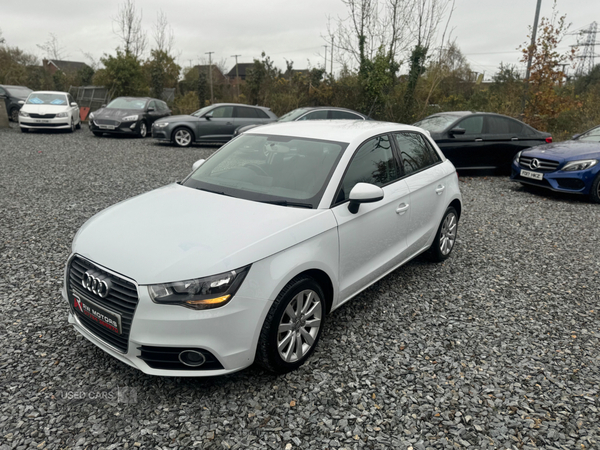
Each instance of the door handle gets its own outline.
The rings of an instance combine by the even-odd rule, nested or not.
[[[226,125],[233,125],[232,122],[227,122]]]
[[[512,140],[510,141],[516,141],[520,140],[516,137],[514,137],[510,139]]]
[[[439,185],[436,189],[435,191],[437,195],[441,195],[445,189],[445,186],[443,185]]]
[[[396,213],[399,215],[403,215],[408,210],[409,206],[409,204],[404,204],[404,203],[400,205],[399,206],[396,210]]]
[[[477,138],[476,140],[475,138],[475,142],[481,142],[484,140],[481,138]]]

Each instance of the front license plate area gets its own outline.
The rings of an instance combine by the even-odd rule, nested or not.
[[[76,294],[73,297],[73,306],[75,313],[92,321],[112,332],[119,335],[122,333],[121,316],[110,311],[103,307]]]
[[[101,129],[113,130],[117,127],[110,125],[99,125],[100,130]]]
[[[543,174],[541,173],[532,172],[525,170],[521,170],[520,173],[521,176],[527,178],[538,180],[542,180],[543,178]]]
[[[36,119],[35,122],[38,123],[48,123],[51,121],[47,120],[41,119]]]

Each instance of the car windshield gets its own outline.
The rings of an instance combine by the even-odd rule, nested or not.
[[[109,103],[105,108],[112,109],[124,109],[139,110],[143,110],[146,104],[147,100],[138,98],[128,98],[122,97],[114,100]]]
[[[459,118],[459,116],[446,114],[448,115],[441,115],[428,117],[416,123],[413,125],[422,128],[431,132],[437,133],[441,132],[454,122]]]
[[[256,201],[299,207],[316,208],[326,187],[327,183],[347,145],[346,143],[283,136],[243,134],[220,149],[184,181],[182,185],[224,195]]]
[[[592,129],[578,137],[578,140],[596,142],[600,142],[600,126],[597,127]]]
[[[191,115],[196,117],[200,117],[213,108],[214,108],[214,105],[210,105],[210,106],[205,107],[198,110],[192,113]]]
[[[27,99],[26,104],[39,105],[45,104],[43,105],[63,106],[67,105],[67,98],[65,94],[41,93],[32,93]]]
[[[24,87],[11,87],[9,88],[5,88],[5,89],[10,95],[14,97],[25,98],[32,92],[32,90]]]
[[[278,119],[278,122],[284,122],[293,121],[308,111],[308,109],[304,108],[300,108],[293,110],[285,114]]]

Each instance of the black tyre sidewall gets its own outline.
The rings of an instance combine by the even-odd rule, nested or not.
[[[599,172],[596,177],[592,185],[590,196],[591,201],[595,203],[600,203],[600,196],[598,190],[599,190],[600,180],[600,172]]]
[[[19,108],[12,108],[10,112],[9,117],[13,122],[18,123]]]
[[[455,208],[450,205],[446,210],[441,220],[433,242],[430,248],[429,253],[431,259],[436,262],[441,262],[449,258],[452,253],[456,244],[456,241],[451,250],[447,255],[443,255],[440,248],[440,238],[443,224],[446,218],[450,213],[454,213],[456,217],[458,226],[458,221],[459,217],[457,212]]]
[[[144,138],[147,136],[148,132],[148,128],[145,122],[146,121],[141,121],[139,126],[138,133],[138,137],[140,138]],[[142,126],[145,126],[145,134],[142,135]]]
[[[311,277],[300,277],[292,280],[284,288],[273,303],[266,318],[261,331],[258,344],[256,362],[266,369],[277,374],[283,374],[294,370],[301,366],[312,354],[318,345],[325,323],[327,304],[323,290],[319,284]],[[313,346],[303,357],[294,363],[290,363],[283,361],[277,349],[277,337],[279,324],[288,305],[297,294],[307,289],[311,289],[317,293],[321,301],[322,312],[321,325]]]

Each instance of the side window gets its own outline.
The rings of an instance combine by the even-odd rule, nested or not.
[[[167,104],[166,103],[162,101],[158,101],[157,103],[160,111],[167,111],[169,109]]]
[[[241,118],[257,118],[256,110],[254,108],[246,107],[235,107],[236,115],[236,117]]]
[[[331,119],[335,119],[354,120],[363,120],[363,118],[362,117],[350,112],[337,110],[333,110],[329,112],[331,113]]]
[[[358,182],[370,183],[381,187],[399,178],[399,173],[388,136],[384,135],[372,139],[364,143],[355,154],[344,177],[336,203],[342,202],[348,199],[351,190]]]
[[[229,118],[233,117],[233,106],[221,106],[223,107],[218,107],[207,114],[211,116],[211,117],[216,118]]]
[[[491,116],[485,117],[486,123],[486,134],[510,134],[510,124],[509,119],[501,117]]]
[[[465,119],[458,123],[457,127],[466,129],[465,135],[476,134],[481,134],[483,130],[483,116],[475,116],[473,117],[469,117]]]
[[[148,107],[149,108],[154,108],[154,111],[158,111],[158,109],[157,102],[153,100],[149,102]]]
[[[264,111],[260,109],[256,108],[254,108],[254,110],[256,113],[258,118],[264,119],[268,119],[270,118],[268,114]]]
[[[75,102],[75,100],[73,98],[69,93],[67,96],[67,97],[69,104],[70,106],[70,104]]]
[[[0,95],[6,96],[7,95],[5,90],[2,88],[0,88]]]
[[[424,137],[417,133],[407,132],[405,133],[395,133],[394,136],[401,155],[404,173],[406,175],[422,170],[440,161],[439,155],[435,151],[428,143]]]
[[[297,120],[326,120],[328,115],[328,111],[326,110],[318,110],[307,114],[299,119]]]

